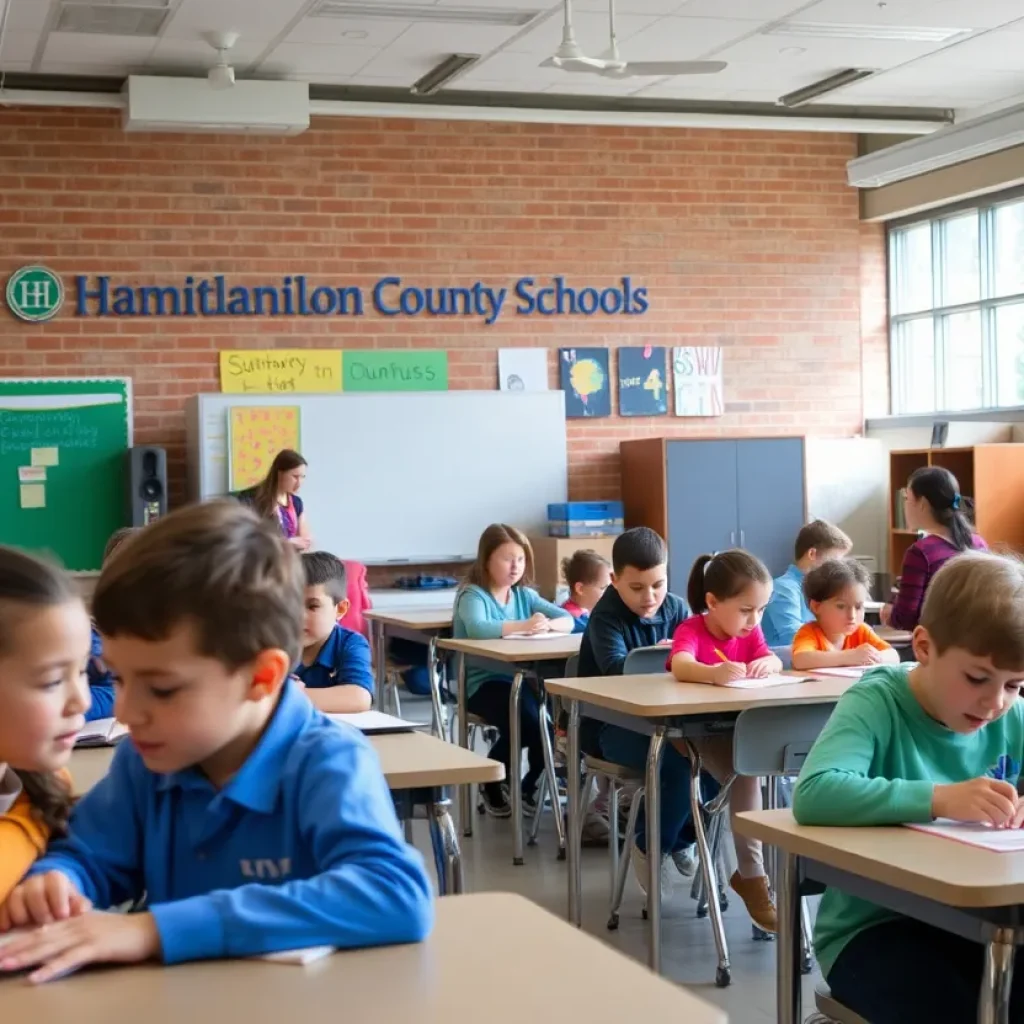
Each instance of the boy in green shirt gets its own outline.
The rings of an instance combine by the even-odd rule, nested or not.
[[[988,553],[967,553],[950,560],[933,578],[912,642],[918,666],[884,666],[870,671],[844,695],[808,756],[795,789],[793,811],[799,824],[827,826],[874,826],[929,822],[936,818],[988,823],[996,827],[1022,827],[1024,802],[1016,793],[1024,747],[1024,705],[1016,699],[1024,679],[1024,562]],[[820,965],[836,999],[874,1024],[948,1023],[976,1020],[984,946],[829,888],[823,896],[815,928],[815,948]],[[1012,990],[1010,1020],[1024,1020],[1024,983],[1018,970]]]

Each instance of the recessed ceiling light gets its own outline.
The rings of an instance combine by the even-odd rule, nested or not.
[[[368,37],[368,32],[364,30],[346,30],[341,33],[343,38],[356,39],[364,39]]]

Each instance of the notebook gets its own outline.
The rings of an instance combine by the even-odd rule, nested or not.
[[[98,747],[114,745],[128,735],[129,729],[114,718],[102,718],[86,723],[85,727],[77,734],[75,747]]]
[[[741,678],[725,684],[718,684],[729,688],[746,689],[757,689],[785,685],[798,684],[802,680],[798,677],[776,674],[760,678]]]
[[[828,667],[813,669],[810,674],[814,677],[823,676],[821,677],[860,678],[867,669],[878,666],[851,666],[849,667]]]
[[[564,638],[571,634],[554,631],[549,631],[541,633],[516,633],[508,634],[502,639],[513,639],[519,641],[531,641],[548,640],[561,637]]]
[[[269,962],[304,966],[315,962],[331,955],[336,951],[336,947],[330,946],[316,946],[265,954],[252,958]]]
[[[958,822],[947,819],[938,819],[930,824],[908,824],[907,827],[968,845],[982,848],[997,852],[1024,852],[1024,829],[999,829],[985,824]]]
[[[394,733],[407,733],[421,727],[414,723],[378,711],[373,710],[358,713],[338,714],[330,714],[326,716],[333,721],[350,725],[367,735]]]

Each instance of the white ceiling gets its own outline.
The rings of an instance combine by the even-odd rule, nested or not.
[[[52,31],[65,0],[6,0],[9,6],[0,55],[0,71],[62,75],[123,76],[135,72],[202,74],[216,59],[202,32],[235,29],[241,37],[230,55],[239,75],[297,78],[330,85],[406,88],[450,53],[480,53],[484,59],[447,88],[461,90],[771,103],[783,94],[853,66],[878,69],[874,76],[830,94],[822,102],[845,105],[954,107],[962,111],[999,104],[1024,94],[1024,0],[629,0],[617,0],[617,28],[622,56],[628,60],[727,60],[729,67],[718,75],[613,80],[538,66],[556,49],[561,37],[561,0],[395,0],[405,6],[538,12],[535,19],[523,27],[371,17],[312,17],[316,0],[92,0],[108,7],[166,7],[170,10],[157,36],[140,37]],[[607,0],[574,0],[576,35],[585,52],[597,56],[607,45]],[[930,29],[962,30],[944,41],[913,39]],[[390,0],[371,0],[374,7],[395,6]]]

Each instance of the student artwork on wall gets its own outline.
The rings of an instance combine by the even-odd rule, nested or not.
[[[498,350],[499,391],[548,391],[548,350],[543,348],[514,348]]]
[[[662,347],[645,346],[641,347],[625,347],[618,349],[618,380],[619,414],[623,416],[654,416],[667,414],[666,350]]]
[[[257,484],[265,477],[276,454],[283,449],[300,450],[300,429],[301,409],[297,406],[234,406],[229,409],[228,421],[229,473],[229,487],[231,491],[239,491]]]
[[[566,418],[594,418],[611,416],[611,398],[608,349],[602,348],[564,348],[559,350],[559,367],[560,385],[565,394]]]
[[[673,348],[673,361],[675,401],[675,415],[681,417],[702,417],[721,416],[724,411],[723,388],[723,367],[722,348],[718,346],[710,347],[684,346]]]

